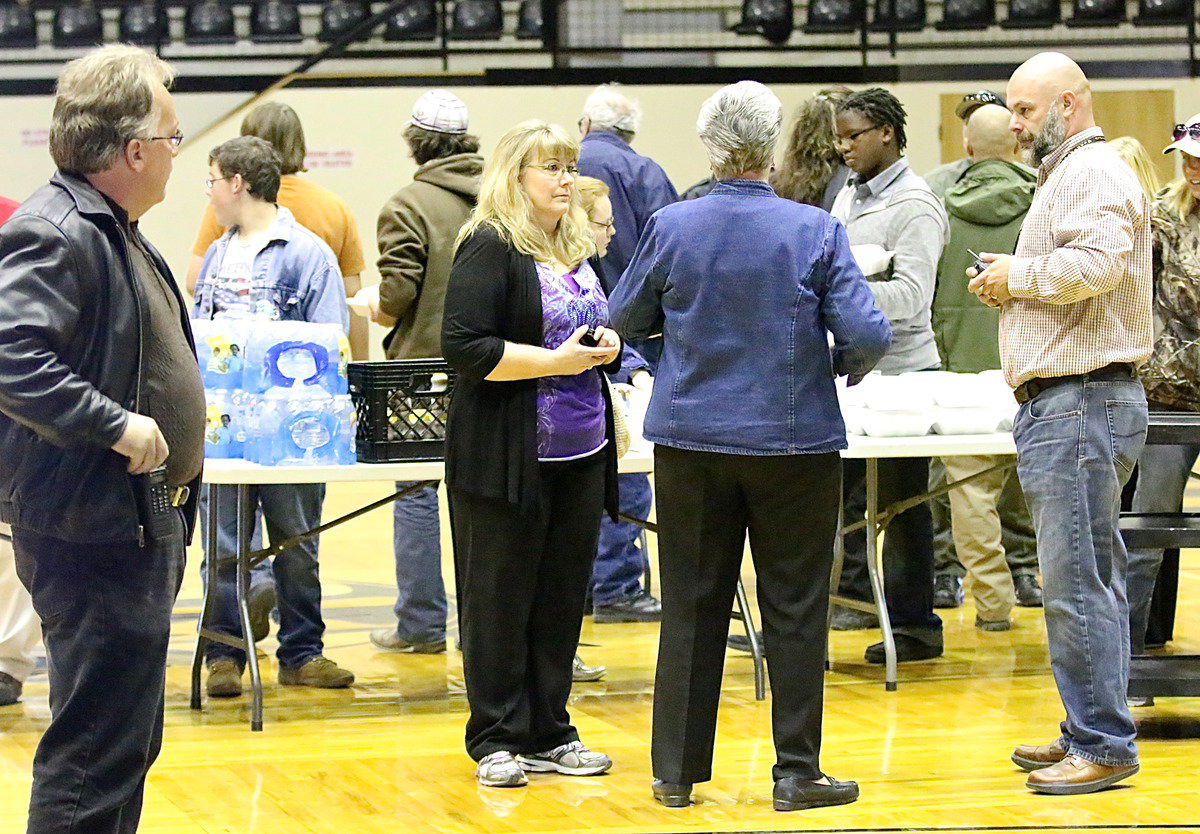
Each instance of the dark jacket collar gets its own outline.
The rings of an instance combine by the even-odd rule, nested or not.
[[[87,180],[82,176],[59,169],[51,176],[51,182],[67,191],[75,202],[81,213],[91,215],[106,215],[118,223],[127,220],[127,215],[123,218],[119,217],[113,210],[113,204]]]

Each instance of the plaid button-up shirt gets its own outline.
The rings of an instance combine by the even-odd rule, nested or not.
[[[1082,374],[1114,362],[1142,363],[1150,354],[1152,342],[1151,293],[1151,235],[1148,200],[1131,168],[1105,143],[1098,127],[1070,136],[1039,168],[1037,190],[1023,225],[1010,268],[1008,286],[1013,299],[1002,306],[999,332],[1001,360],[1006,380],[1013,388],[1030,379]]]

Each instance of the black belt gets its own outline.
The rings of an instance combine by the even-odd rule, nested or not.
[[[1115,362],[1082,374],[1043,378],[1035,378],[1028,380],[1017,387],[1014,391],[1014,395],[1018,403],[1022,404],[1034,398],[1047,389],[1066,382],[1085,380],[1107,380],[1132,378],[1134,373],[1134,367],[1131,363],[1121,362]]]

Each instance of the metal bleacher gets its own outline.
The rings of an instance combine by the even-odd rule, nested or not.
[[[179,66],[212,75],[244,73],[249,62],[294,66],[320,55],[326,70],[436,72],[523,68],[650,67],[667,68],[755,66],[797,70],[834,66],[889,69],[895,77],[931,77],[903,73],[903,67],[946,67],[933,73],[947,79],[984,75],[988,67],[1013,65],[1038,48],[1066,49],[1081,60],[1135,67],[1125,75],[1195,75],[1196,0],[754,0],[393,0],[389,2],[265,0],[0,0],[0,78],[54,76],[60,64],[97,42],[132,41],[151,46]]]

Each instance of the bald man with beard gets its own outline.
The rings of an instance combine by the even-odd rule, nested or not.
[[[1042,572],[1051,667],[1065,711],[1058,738],[1046,744],[1017,746],[1011,760],[1030,773],[1026,785],[1035,792],[1077,795],[1100,790],[1139,772],[1135,727],[1125,700],[1129,670],[1129,634],[1126,583],[1127,554],[1117,525],[1120,493],[1144,444],[1148,413],[1143,388],[1133,371],[1151,352],[1151,236],[1147,200],[1133,172],[1107,144],[1094,119],[1090,86],[1081,68],[1063,54],[1042,52],[1020,66],[1009,81],[1010,127],[1031,164],[1038,167],[1037,189],[1013,255],[983,253],[984,272],[967,269],[971,289],[986,305],[999,307],[1001,365],[1020,405],[1014,425],[1019,477],[1033,517]]]

